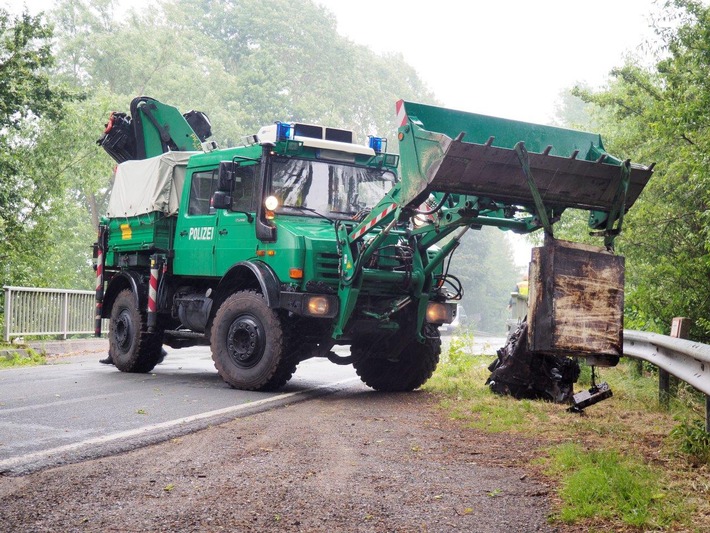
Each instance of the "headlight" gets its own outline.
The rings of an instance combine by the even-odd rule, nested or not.
[[[328,298],[321,296],[313,296],[308,299],[307,306],[309,314],[315,316],[324,316],[329,314],[330,308],[330,304]]]
[[[456,304],[448,303],[430,302],[427,307],[426,316],[427,322],[435,324],[442,324],[446,323],[449,324],[453,321],[455,314]]]

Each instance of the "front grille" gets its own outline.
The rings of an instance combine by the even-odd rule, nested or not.
[[[321,252],[316,255],[315,266],[315,276],[317,280],[325,282],[332,287],[337,288],[339,281],[339,257],[337,253],[329,253]]]

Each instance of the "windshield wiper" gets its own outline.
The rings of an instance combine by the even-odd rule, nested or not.
[[[315,209],[303,206],[297,206],[285,205],[282,207],[289,209],[295,209],[310,212],[328,221],[332,224],[336,223],[334,220],[324,215]]]

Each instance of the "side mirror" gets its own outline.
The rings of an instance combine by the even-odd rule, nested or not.
[[[231,208],[232,202],[232,196],[227,192],[223,190],[218,190],[214,192],[212,199],[212,206],[216,209],[227,209]],[[220,176],[220,182],[221,180],[221,174]]]
[[[230,194],[232,190],[234,182],[236,169],[236,164],[232,161],[224,161],[220,162],[218,174],[218,182],[217,191],[226,192],[224,193]]]

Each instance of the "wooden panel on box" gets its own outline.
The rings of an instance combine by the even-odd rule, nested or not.
[[[528,340],[531,351],[565,356],[598,356],[598,362],[614,365],[622,353],[623,341],[624,269],[624,258],[613,254],[600,247],[551,239],[547,239],[544,246],[533,249],[529,280],[530,289],[528,323]]]

